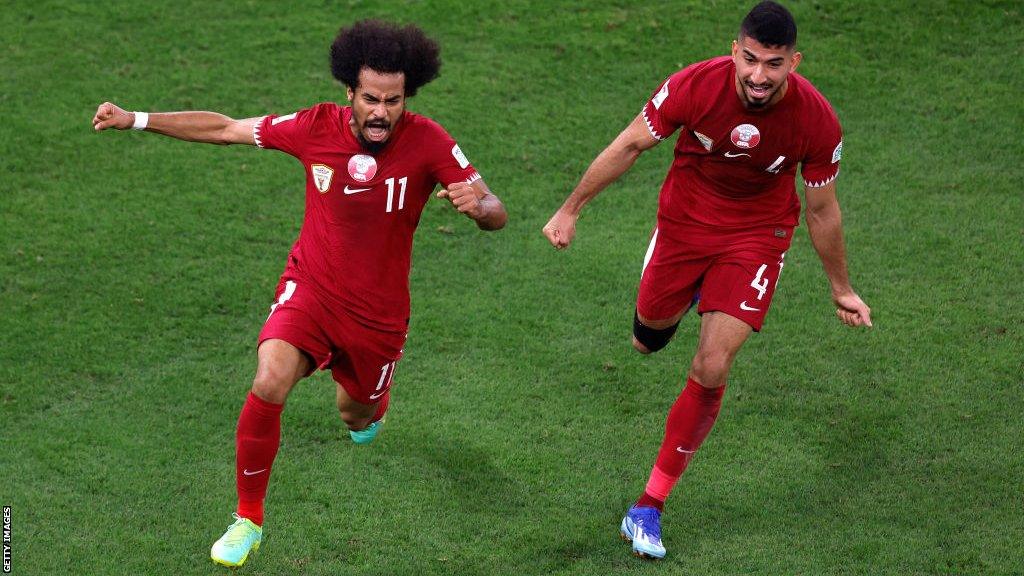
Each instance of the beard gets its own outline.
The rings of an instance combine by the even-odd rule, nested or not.
[[[745,82],[743,82],[743,88],[741,92],[743,96],[743,100],[746,108],[757,110],[763,109],[775,102],[778,93],[781,88],[779,85],[774,86],[774,89],[769,88],[770,91],[762,98],[758,100],[754,100],[748,93],[746,89],[750,86]]]
[[[372,156],[382,151],[386,146],[390,140],[390,137],[386,140],[379,142],[367,140],[361,131],[357,135],[357,139],[364,150],[368,151]]]
[[[385,121],[376,120],[365,124],[362,128],[367,129],[375,127],[378,128],[383,128],[389,131],[388,138],[382,141],[373,141],[366,138],[362,129],[357,131],[357,139],[363,148],[372,155],[380,152],[386,147],[393,134],[393,124]]]

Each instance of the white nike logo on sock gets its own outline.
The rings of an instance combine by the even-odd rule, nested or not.
[[[263,468],[265,469],[262,469],[250,472],[249,470],[245,469],[243,469],[243,474],[246,476],[250,476],[258,474],[267,470],[267,468]]]

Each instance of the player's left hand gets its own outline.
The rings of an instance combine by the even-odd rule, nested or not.
[[[455,208],[461,213],[475,219],[481,215],[481,209],[480,200],[483,195],[476,190],[473,185],[465,182],[455,182],[437,192],[436,197],[444,199],[448,199]]]
[[[862,326],[873,327],[870,316],[871,310],[856,293],[850,292],[833,296],[833,300],[837,307],[836,314],[840,321],[851,327]]]

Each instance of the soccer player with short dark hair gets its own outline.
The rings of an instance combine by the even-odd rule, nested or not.
[[[304,166],[306,211],[300,234],[290,252],[267,319],[259,335],[257,374],[239,417],[236,436],[236,473],[238,501],[234,522],[210,550],[213,561],[228,566],[240,566],[262,541],[263,504],[274,459],[279,448],[281,413],[292,386],[317,369],[330,369],[336,384],[337,406],[354,442],[362,445],[374,439],[383,422],[394,374],[406,339],[409,314],[409,276],[413,235],[425,204],[438,182],[444,187],[436,195],[446,199],[484,230],[500,230],[508,219],[504,208],[448,133],[437,122],[405,110],[407,99],[440,74],[439,46],[418,28],[368,20],[341,29],[330,49],[332,75],[347,87],[348,107],[328,101],[294,113],[235,120],[214,112],[130,113],[108,102],[100,105],[92,122],[96,130],[139,128],[187,141],[249,145],[280,150],[297,158]]]
[[[680,129],[673,161],[660,192],[657,222],[644,261],[634,321],[633,346],[644,355],[667,346],[684,314],[696,303],[701,319],[699,339],[684,388],[668,413],[664,437],[644,492],[622,520],[620,531],[638,556],[661,558],[666,554],[661,538],[660,516],[665,500],[716,421],[732,361],[752,331],[759,331],[767,314],[801,210],[794,183],[798,164],[804,181],[808,232],[828,277],[838,319],[848,326],[871,326],[870,310],[849,284],[836,185],[842,148],[841,127],[828,101],[804,78],[794,72],[802,57],[796,50],[796,25],[789,11],[771,1],[756,4],[743,21],[731,55],[698,62],[672,75],[659,87],[632,123],[594,160],[575,189],[542,230],[555,248],[567,248],[575,234],[576,219],[585,204],[629,169],[639,155]]]

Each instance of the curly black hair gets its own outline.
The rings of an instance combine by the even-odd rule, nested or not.
[[[439,77],[441,64],[439,46],[435,41],[427,37],[421,29],[413,25],[402,27],[391,23],[370,19],[356,22],[347,28],[342,27],[330,48],[331,71],[335,78],[353,90],[358,87],[360,70],[365,67],[381,73],[405,73],[405,97],[413,97],[422,86]]]

